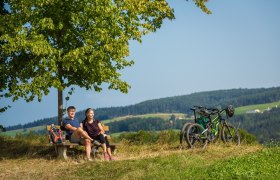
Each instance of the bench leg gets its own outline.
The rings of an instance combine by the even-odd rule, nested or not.
[[[92,150],[91,151],[95,160],[97,157],[99,146],[92,146]]]
[[[66,159],[64,160],[68,159],[67,154],[67,146],[55,146],[56,151],[57,155],[58,158],[61,159]]]

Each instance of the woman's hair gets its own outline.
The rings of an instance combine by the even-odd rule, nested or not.
[[[87,113],[92,110],[94,113],[94,109],[90,108],[87,108],[85,112],[85,120],[87,120]]]
[[[85,112],[85,116],[90,110],[95,111],[91,108],[87,108]]]

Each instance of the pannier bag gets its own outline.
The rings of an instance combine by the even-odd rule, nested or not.
[[[206,127],[209,122],[209,118],[205,117],[200,116],[202,117],[197,118],[197,124],[201,125],[205,130],[206,128]]]
[[[50,139],[51,143],[61,143],[63,142],[62,135],[62,131],[53,124],[52,124],[50,129],[49,132]]]

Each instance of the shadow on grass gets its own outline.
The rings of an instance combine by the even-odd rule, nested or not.
[[[41,158],[50,160],[52,159],[56,159],[57,157],[54,147],[48,143],[48,138],[43,136],[25,137],[18,137],[12,138],[10,137],[0,136],[0,160],[7,159],[11,159],[32,158]],[[84,150],[82,149],[70,149],[67,153],[70,158],[74,158],[74,159],[84,154]]]

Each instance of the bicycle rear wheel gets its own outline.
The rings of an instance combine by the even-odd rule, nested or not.
[[[240,136],[238,130],[231,125],[228,124],[224,124],[222,130],[222,139],[224,143],[231,143],[235,145],[240,145]]]
[[[195,123],[187,126],[186,134],[186,138],[185,138],[187,143],[190,148],[200,148],[204,149],[206,146],[208,141],[207,140],[207,131],[204,132],[205,129],[200,125]]]
[[[186,143],[185,139],[186,141],[186,135],[187,127],[191,124],[193,123],[188,122],[184,124],[181,130],[180,135],[180,148],[183,148],[184,145],[183,144],[185,141]]]

